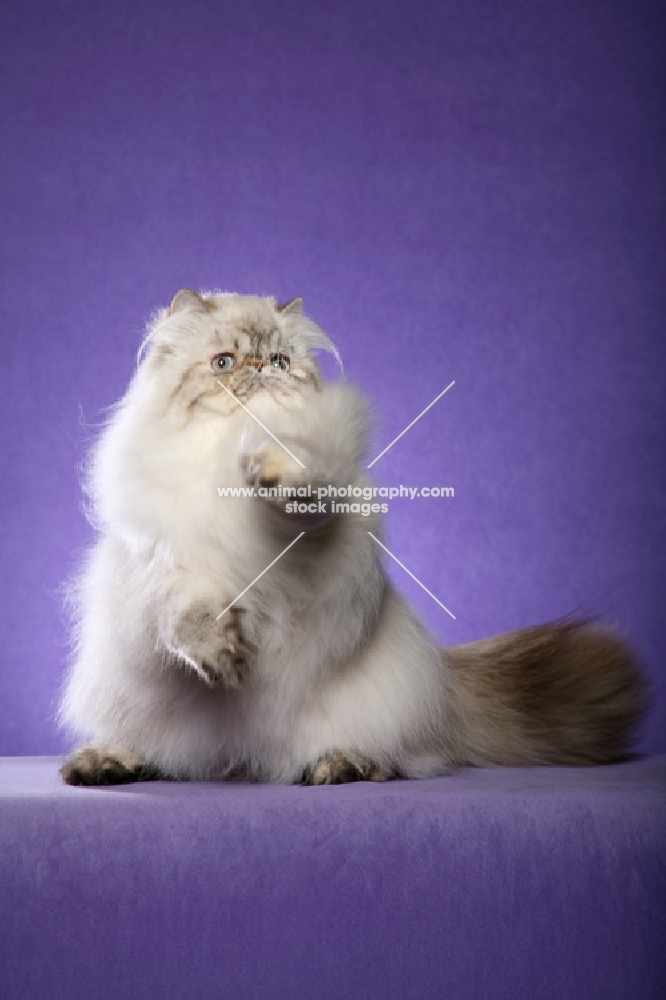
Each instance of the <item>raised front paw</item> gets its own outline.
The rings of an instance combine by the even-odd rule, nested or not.
[[[242,626],[243,609],[233,606],[220,618],[205,604],[192,605],[180,615],[175,627],[175,637],[169,648],[177,657],[187,663],[208,686],[213,687],[222,684],[230,688],[237,688],[242,685],[256,648],[245,636]]]
[[[330,501],[319,499],[319,488],[322,484],[322,478],[313,467],[314,458],[302,451],[299,461],[308,462],[307,468],[302,466],[276,443],[268,441],[250,453],[241,456],[241,463],[247,483],[254,487],[255,491],[261,490],[260,501],[275,523],[296,530],[310,530],[318,528],[330,521],[333,515],[333,507]]]
[[[306,768],[300,783],[307,785],[338,784],[363,780],[370,781],[382,781],[387,780],[387,775],[381,768],[368,758],[354,752],[346,752],[334,750],[321,756],[315,764]]]
[[[240,459],[247,483],[257,488],[271,488],[284,487],[296,489],[307,484],[307,474],[306,469],[279,445],[271,440],[263,443],[249,454],[243,454]]]

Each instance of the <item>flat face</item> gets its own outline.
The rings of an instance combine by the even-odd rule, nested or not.
[[[193,411],[229,413],[256,395],[270,396],[278,403],[295,403],[303,393],[317,388],[321,379],[312,352],[313,347],[323,344],[325,337],[297,310],[278,307],[274,299],[235,295],[200,296],[186,291],[177,294],[170,309],[163,313],[149,335],[143,375],[162,388],[164,398],[170,407],[190,416]]]

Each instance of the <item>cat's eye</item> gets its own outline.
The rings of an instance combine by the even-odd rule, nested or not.
[[[284,371],[290,371],[290,359],[288,355],[281,353],[275,353],[270,356],[269,362],[272,367],[280,368]]]
[[[224,352],[214,356],[211,361],[211,366],[215,372],[223,372],[228,371],[235,366],[236,361],[234,353],[229,352]]]

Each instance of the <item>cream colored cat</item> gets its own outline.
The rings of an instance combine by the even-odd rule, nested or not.
[[[415,613],[388,582],[381,550],[368,532],[381,536],[380,514],[288,513],[284,499],[218,495],[218,486],[367,485],[363,464],[367,422],[365,403],[350,384],[323,382],[312,351],[335,349],[319,328],[302,314],[300,299],[279,307],[273,298],[182,291],[152,321],[136,373],[94,451],[87,484],[98,538],[73,591],[78,620],[76,653],[61,703],[60,720],[71,732],[93,740],[70,755],[61,772],[71,784],[102,784],[158,777],[191,779],[242,778],[274,782],[334,783],[352,780],[441,775],[460,764],[592,763],[617,759],[625,750],[645,704],[643,679],[624,645],[607,628],[564,620],[448,650],[439,649]]]

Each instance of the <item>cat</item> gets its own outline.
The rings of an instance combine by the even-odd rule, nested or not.
[[[71,589],[76,621],[75,653],[60,703],[59,723],[73,734],[92,739],[67,757],[60,774],[69,784],[96,785],[157,778],[194,780],[235,779],[281,783],[321,784],[445,775],[459,765],[591,764],[622,759],[647,705],[644,676],[622,637],[594,622],[565,619],[457,647],[440,650],[414,611],[389,582],[380,545],[382,512],[376,504],[366,513],[333,513],[328,504],[310,504],[296,515],[283,494],[319,484],[360,487],[371,485],[363,468],[369,409],[358,391],[342,379],[324,382],[314,352],[337,350],[320,328],[304,314],[300,298],[280,306],[274,298],[182,290],[151,319],[132,381],[93,450],[85,483],[97,539]],[[221,496],[227,487],[254,488],[266,496]]]

